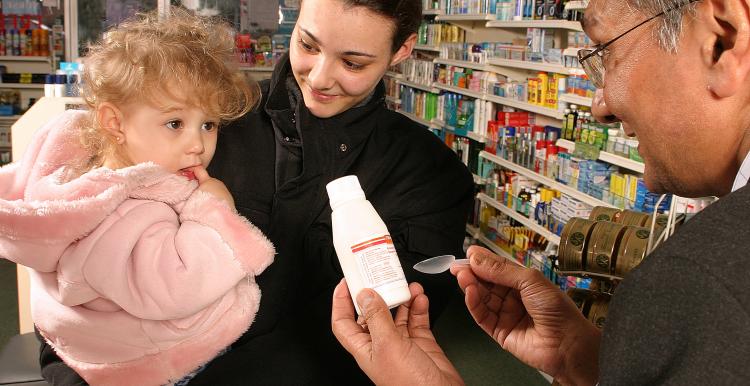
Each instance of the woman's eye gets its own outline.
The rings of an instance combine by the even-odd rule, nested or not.
[[[168,122],[167,122],[165,126],[170,129],[175,130],[180,129],[182,126],[182,122],[179,120],[173,120]]]
[[[209,132],[214,131],[218,128],[218,124],[215,122],[206,122],[202,124],[202,129]]]
[[[299,40],[299,44],[305,51],[312,52],[315,50],[313,46],[305,42],[304,40],[300,39]]]
[[[344,58],[343,62],[346,67],[351,70],[359,70],[363,68],[365,66],[345,59]]]

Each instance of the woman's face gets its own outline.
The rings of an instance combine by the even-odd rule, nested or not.
[[[392,21],[363,7],[346,8],[341,0],[303,0],[299,15],[293,34],[290,49],[290,58],[293,74],[302,92],[306,107],[317,117],[326,118],[339,114],[358,104],[372,92],[389,66],[397,63],[408,57],[414,44],[414,38],[409,39],[394,55],[391,50],[392,40],[395,26]]]

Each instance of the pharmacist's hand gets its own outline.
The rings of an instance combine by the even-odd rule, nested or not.
[[[198,166],[193,169],[193,172],[199,184],[198,190],[204,191],[213,195],[219,199],[226,202],[233,208],[235,207],[233,197],[224,184],[224,183],[217,179],[211,177],[203,166]]]
[[[563,384],[592,385],[598,381],[598,355],[601,336],[599,330],[584,318],[573,302],[562,291],[535,269],[522,267],[483,248],[472,245],[466,253],[471,265],[454,265],[451,269],[465,295],[465,302],[476,323],[502,347],[527,364],[553,376]]]
[[[413,282],[409,287],[413,298],[406,304],[399,306],[394,321],[386,304],[376,292],[370,289],[363,289],[356,298],[363,313],[365,327],[357,323],[355,312],[346,282],[342,280],[334,291],[332,311],[332,328],[336,337],[343,346],[355,359],[360,367],[376,385],[407,385],[411,384],[440,385],[464,385],[460,376],[436,342],[429,325],[428,300],[419,284]]]

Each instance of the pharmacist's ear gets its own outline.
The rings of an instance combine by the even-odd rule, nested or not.
[[[704,62],[709,64],[708,87],[717,97],[724,98],[732,96],[743,89],[750,74],[750,0],[707,0],[698,5],[700,22],[707,31],[695,36],[704,36],[701,50]]]
[[[417,34],[411,34],[404,42],[401,46],[396,52],[393,56],[391,60],[390,65],[391,66],[395,65],[410,57],[416,43]]]
[[[111,137],[115,143],[122,144],[125,140],[125,134],[122,129],[122,112],[113,103],[105,102],[98,106],[96,113],[96,118],[100,128],[104,129],[104,132],[111,136]]]

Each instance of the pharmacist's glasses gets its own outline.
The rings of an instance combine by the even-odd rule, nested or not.
[[[604,87],[604,76],[605,72],[604,59],[605,51],[607,47],[627,34],[650,21],[662,16],[666,13],[675,11],[687,5],[700,0],[690,0],[679,4],[672,8],[657,14],[645,20],[616,37],[601,45],[598,45],[596,49],[582,49],[578,51],[578,58],[579,62],[582,66],[584,71],[596,88],[600,89]]]

